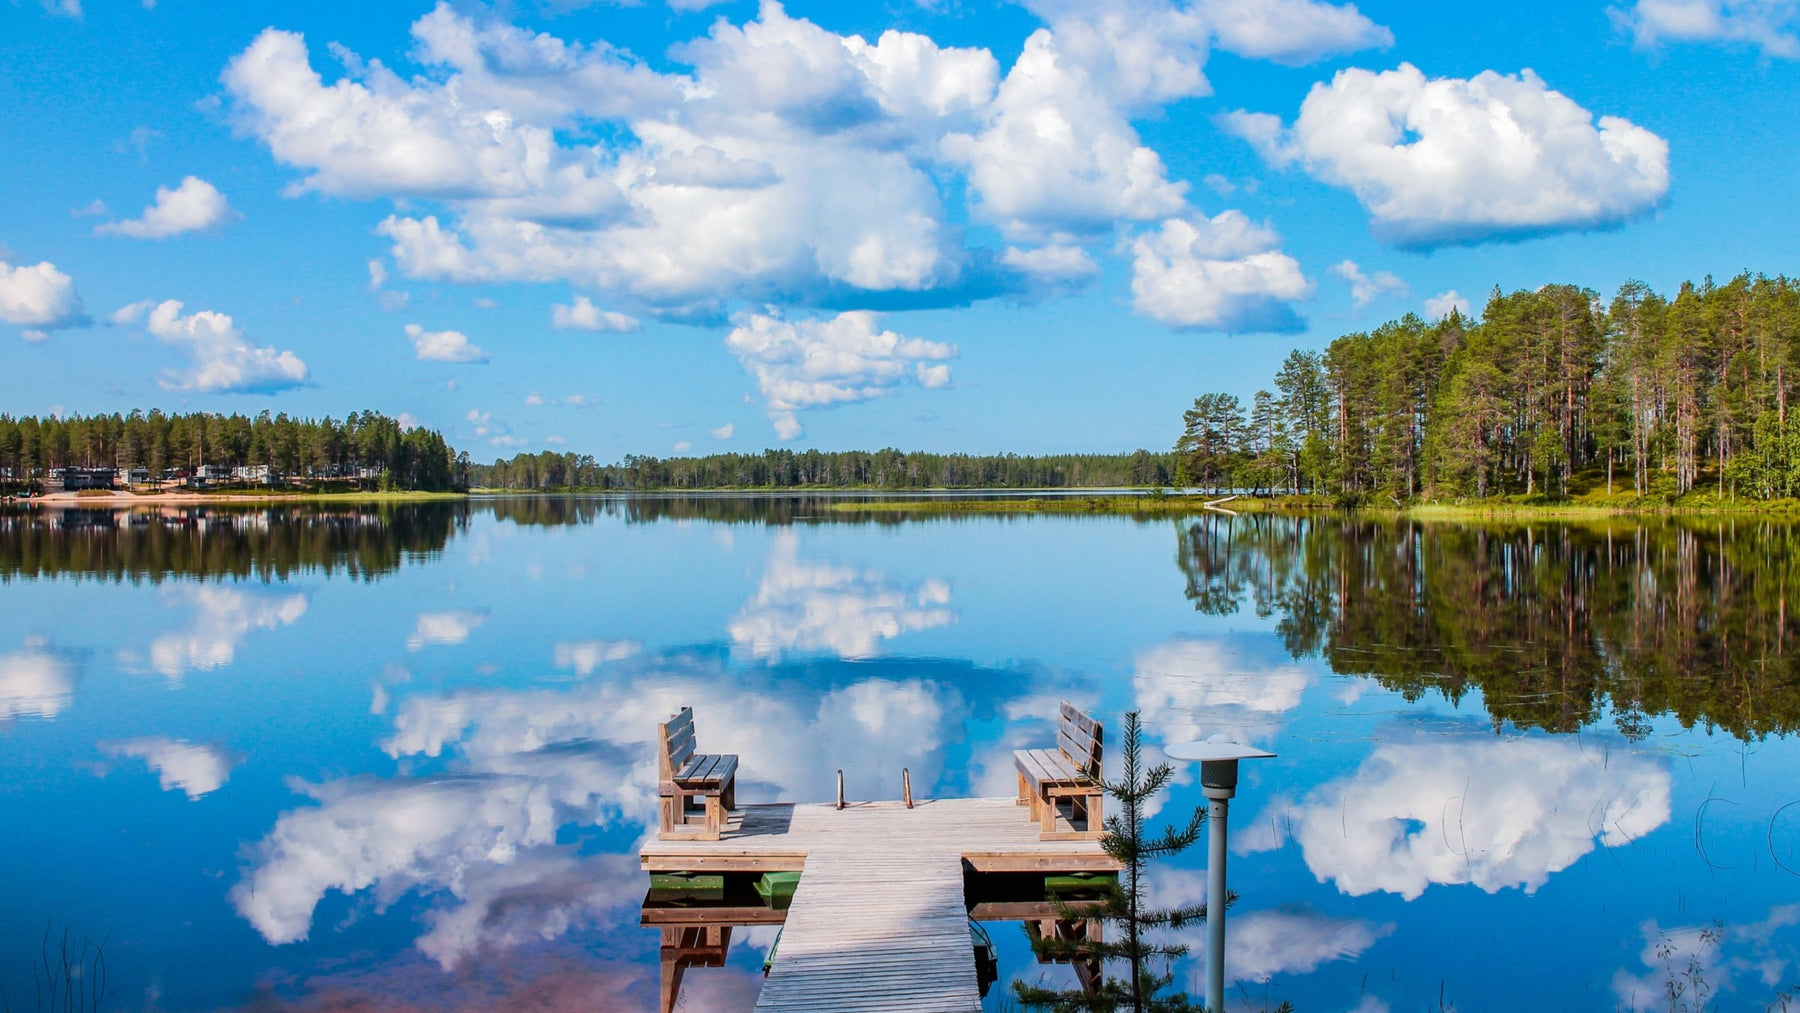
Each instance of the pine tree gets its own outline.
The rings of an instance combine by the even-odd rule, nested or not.
[[[1128,966],[1127,976],[1100,981],[1092,990],[1054,990],[1015,981],[1015,994],[1022,1007],[1061,1013],[1096,1010],[1105,1013],[1197,1013],[1201,1008],[1184,993],[1170,988],[1174,978],[1167,965],[1187,952],[1186,945],[1155,942],[1148,937],[1159,930],[1177,930],[1206,921],[1205,904],[1158,910],[1146,908],[1144,874],[1148,862],[1183,852],[1198,840],[1207,814],[1198,808],[1183,827],[1168,826],[1160,837],[1150,837],[1146,830],[1148,802],[1169,783],[1173,771],[1166,762],[1144,770],[1141,759],[1139,713],[1127,713],[1120,779],[1101,785],[1119,804],[1117,813],[1107,819],[1102,848],[1122,865],[1121,881],[1107,890],[1096,906],[1079,908],[1058,901],[1058,916],[1067,920],[1096,919],[1114,928],[1118,939],[1033,940],[1040,960],[1064,962],[1117,962]]]

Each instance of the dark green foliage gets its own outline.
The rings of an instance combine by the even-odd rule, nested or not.
[[[1238,399],[1229,394],[1209,393],[1196,398],[1192,407],[1184,413],[1184,430],[1175,445],[1177,483],[1183,485],[1195,484],[1205,488],[1216,488],[1242,466],[1241,458],[1248,456],[1244,446],[1253,428],[1243,419]]]
[[[1104,979],[1092,990],[1057,991],[1015,981],[1015,994],[1022,1007],[1065,1013],[1088,1011],[1147,1013],[1194,1013],[1201,1008],[1182,992],[1169,988],[1174,978],[1167,965],[1188,951],[1185,945],[1154,942],[1149,936],[1161,930],[1177,930],[1206,922],[1205,905],[1158,910],[1144,907],[1144,873],[1150,861],[1183,852],[1200,838],[1206,811],[1197,808],[1185,825],[1165,827],[1161,836],[1152,836],[1146,827],[1148,802],[1168,784],[1173,772],[1166,762],[1144,770],[1141,759],[1139,713],[1127,713],[1119,780],[1103,784],[1106,794],[1118,802],[1118,812],[1107,819],[1102,848],[1124,866],[1120,883],[1109,890],[1098,908],[1078,910],[1059,902],[1059,915],[1068,919],[1098,918],[1119,938],[1099,940],[1036,940],[1033,945],[1041,958],[1058,961],[1097,961],[1123,964],[1126,974]]]
[[[1800,632],[1787,591],[1800,591],[1800,526],[1726,519],[1611,520],[1585,524],[1453,524],[1356,518],[1329,520],[1249,514],[1239,517],[1211,516],[1177,524],[1177,559],[1196,610],[1220,615],[1243,607],[1278,619],[1276,630],[1294,657],[1321,657],[1338,674],[1368,676],[1412,699],[1436,693],[1454,702],[1476,689],[1493,724],[1575,733],[1608,715],[1628,738],[1645,734],[1650,716],[1671,715],[1687,727],[1718,728],[1747,741],[1800,732]]]
[[[409,428],[378,412],[353,412],[344,419],[301,419],[265,411],[253,417],[208,413],[168,414],[155,410],[145,413],[40,418],[0,415],[0,473],[10,473],[19,485],[56,467],[145,468],[158,477],[166,470],[189,470],[205,465],[229,467],[268,465],[278,476],[311,477],[328,473],[382,489],[445,491],[467,487],[468,459],[451,448],[440,433],[419,427]]]
[[[161,508],[153,521],[141,515],[136,523],[116,509],[49,511],[0,509],[0,583],[53,577],[158,583],[170,578],[229,578],[273,582],[315,572],[370,581],[398,570],[406,561],[426,558],[442,550],[456,531],[467,524],[470,508],[466,501],[447,500],[399,505],[361,503],[332,506],[242,508],[213,505],[188,509]]]
[[[1457,313],[1430,324],[1411,314],[1369,332],[1339,336],[1324,353],[1294,352],[1274,378],[1278,394],[1253,404],[1248,418],[1221,394],[1204,394],[1186,414],[1178,447],[1189,478],[1205,485],[1327,493],[1348,504],[1501,495],[1569,497],[1573,480],[1639,496],[1680,496],[1704,485],[1719,496],[1800,496],[1800,429],[1787,410],[1800,382],[1800,282],[1744,273],[1724,285],[1683,283],[1672,300],[1631,281],[1606,305],[1596,292],[1565,284],[1490,296],[1478,323]]]
[[[769,449],[759,454],[726,454],[664,459],[630,454],[617,464],[602,464],[590,455],[547,452],[522,455],[471,468],[472,485],[483,488],[537,491],[575,489],[632,491],[639,490],[838,488],[901,489],[956,488],[1022,488],[1164,486],[1173,480],[1171,456],[1139,450],[1131,454],[1075,454],[1042,456],[942,454],[885,449],[876,452]]]

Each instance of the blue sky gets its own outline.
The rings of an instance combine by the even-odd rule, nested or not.
[[[1187,402],[1208,389],[1249,397],[1287,354],[1410,311],[1435,316],[1459,297],[1478,311],[1487,291],[1570,281],[1609,293],[1631,277],[1668,290],[1687,277],[1792,271],[1800,3],[1648,0],[1603,4],[1337,5],[1300,0],[896,0],[855,2],[425,5],[14,2],[0,13],[0,409],[17,414],[150,408],[333,415],[369,406],[439,428],[478,459],[542,449],[658,454],[795,447],[1044,452],[1168,446]]]

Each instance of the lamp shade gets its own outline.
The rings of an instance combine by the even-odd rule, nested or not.
[[[1275,757],[1274,753],[1232,741],[1223,735],[1214,735],[1210,739],[1169,744],[1163,748],[1164,754],[1171,759],[1207,762],[1232,761],[1244,759]]]

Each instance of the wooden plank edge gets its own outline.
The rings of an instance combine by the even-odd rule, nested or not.
[[[663,853],[639,855],[641,870],[648,872],[741,872],[804,871],[806,858],[803,854],[727,855]]]
[[[964,854],[963,859],[966,866],[976,872],[1037,872],[1041,871],[1106,872],[1122,871],[1124,865],[1103,853],[1040,854],[973,852]]]

